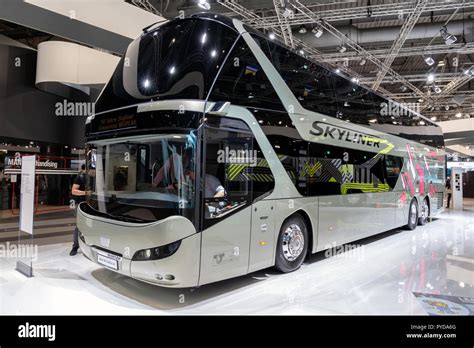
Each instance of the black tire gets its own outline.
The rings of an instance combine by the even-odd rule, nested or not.
[[[410,203],[408,215],[408,222],[405,228],[409,230],[413,230],[416,228],[418,221],[418,205],[416,199],[412,199]]]
[[[430,208],[427,197],[423,201],[421,210],[420,215],[418,219],[418,224],[420,225],[424,225],[429,222],[430,210]]]
[[[307,253],[309,240],[308,235],[308,229],[304,219],[299,215],[294,215],[287,219],[283,224],[280,230],[277,244],[275,268],[284,273],[292,272],[300,267],[304,260]]]

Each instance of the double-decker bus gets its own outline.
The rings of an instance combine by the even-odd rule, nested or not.
[[[310,254],[403,226],[413,229],[442,211],[445,169],[443,136],[440,128],[419,114],[366,89],[337,71],[333,71],[288,49],[238,20],[212,14],[200,14],[145,29],[142,35],[131,43],[98,100],[95,113],[86,120],[87,170],[87,200],[78,207],[77,224],[80,234],[80,247],[87,258],[114,271],[148,283],[168,287],[193,287],[242,275],[273,266],[284,273],[296,270]]]

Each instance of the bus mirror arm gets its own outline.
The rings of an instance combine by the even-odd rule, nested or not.
[[[230,107],[231,103],[229,102],[216,102],[208,112],[209,114],[216,115],[224,116],[228,114]]]

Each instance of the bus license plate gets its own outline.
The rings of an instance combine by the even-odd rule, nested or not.
[[[99,253],[98,255],[97,253],[97,259],[98,263],[112,269],[117,270],[119,269],[119,260],[115,259]]]

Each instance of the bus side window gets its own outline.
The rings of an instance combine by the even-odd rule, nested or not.
[[[203,185],[204,215],[204,219],[214,219],[221,218],[241,208],[250,204],[250,183],[252,163],[252,137],[250,133],[221,130],[208,127],[205,132],[206,136],[204,187]]]
[[[403,162],[402,158],[394,156],[387,155],[386,157],[385,155],[385,162],[386,176],[387,182],[392,190],[395,186],[399,176],[400,175],[403,164]]]

